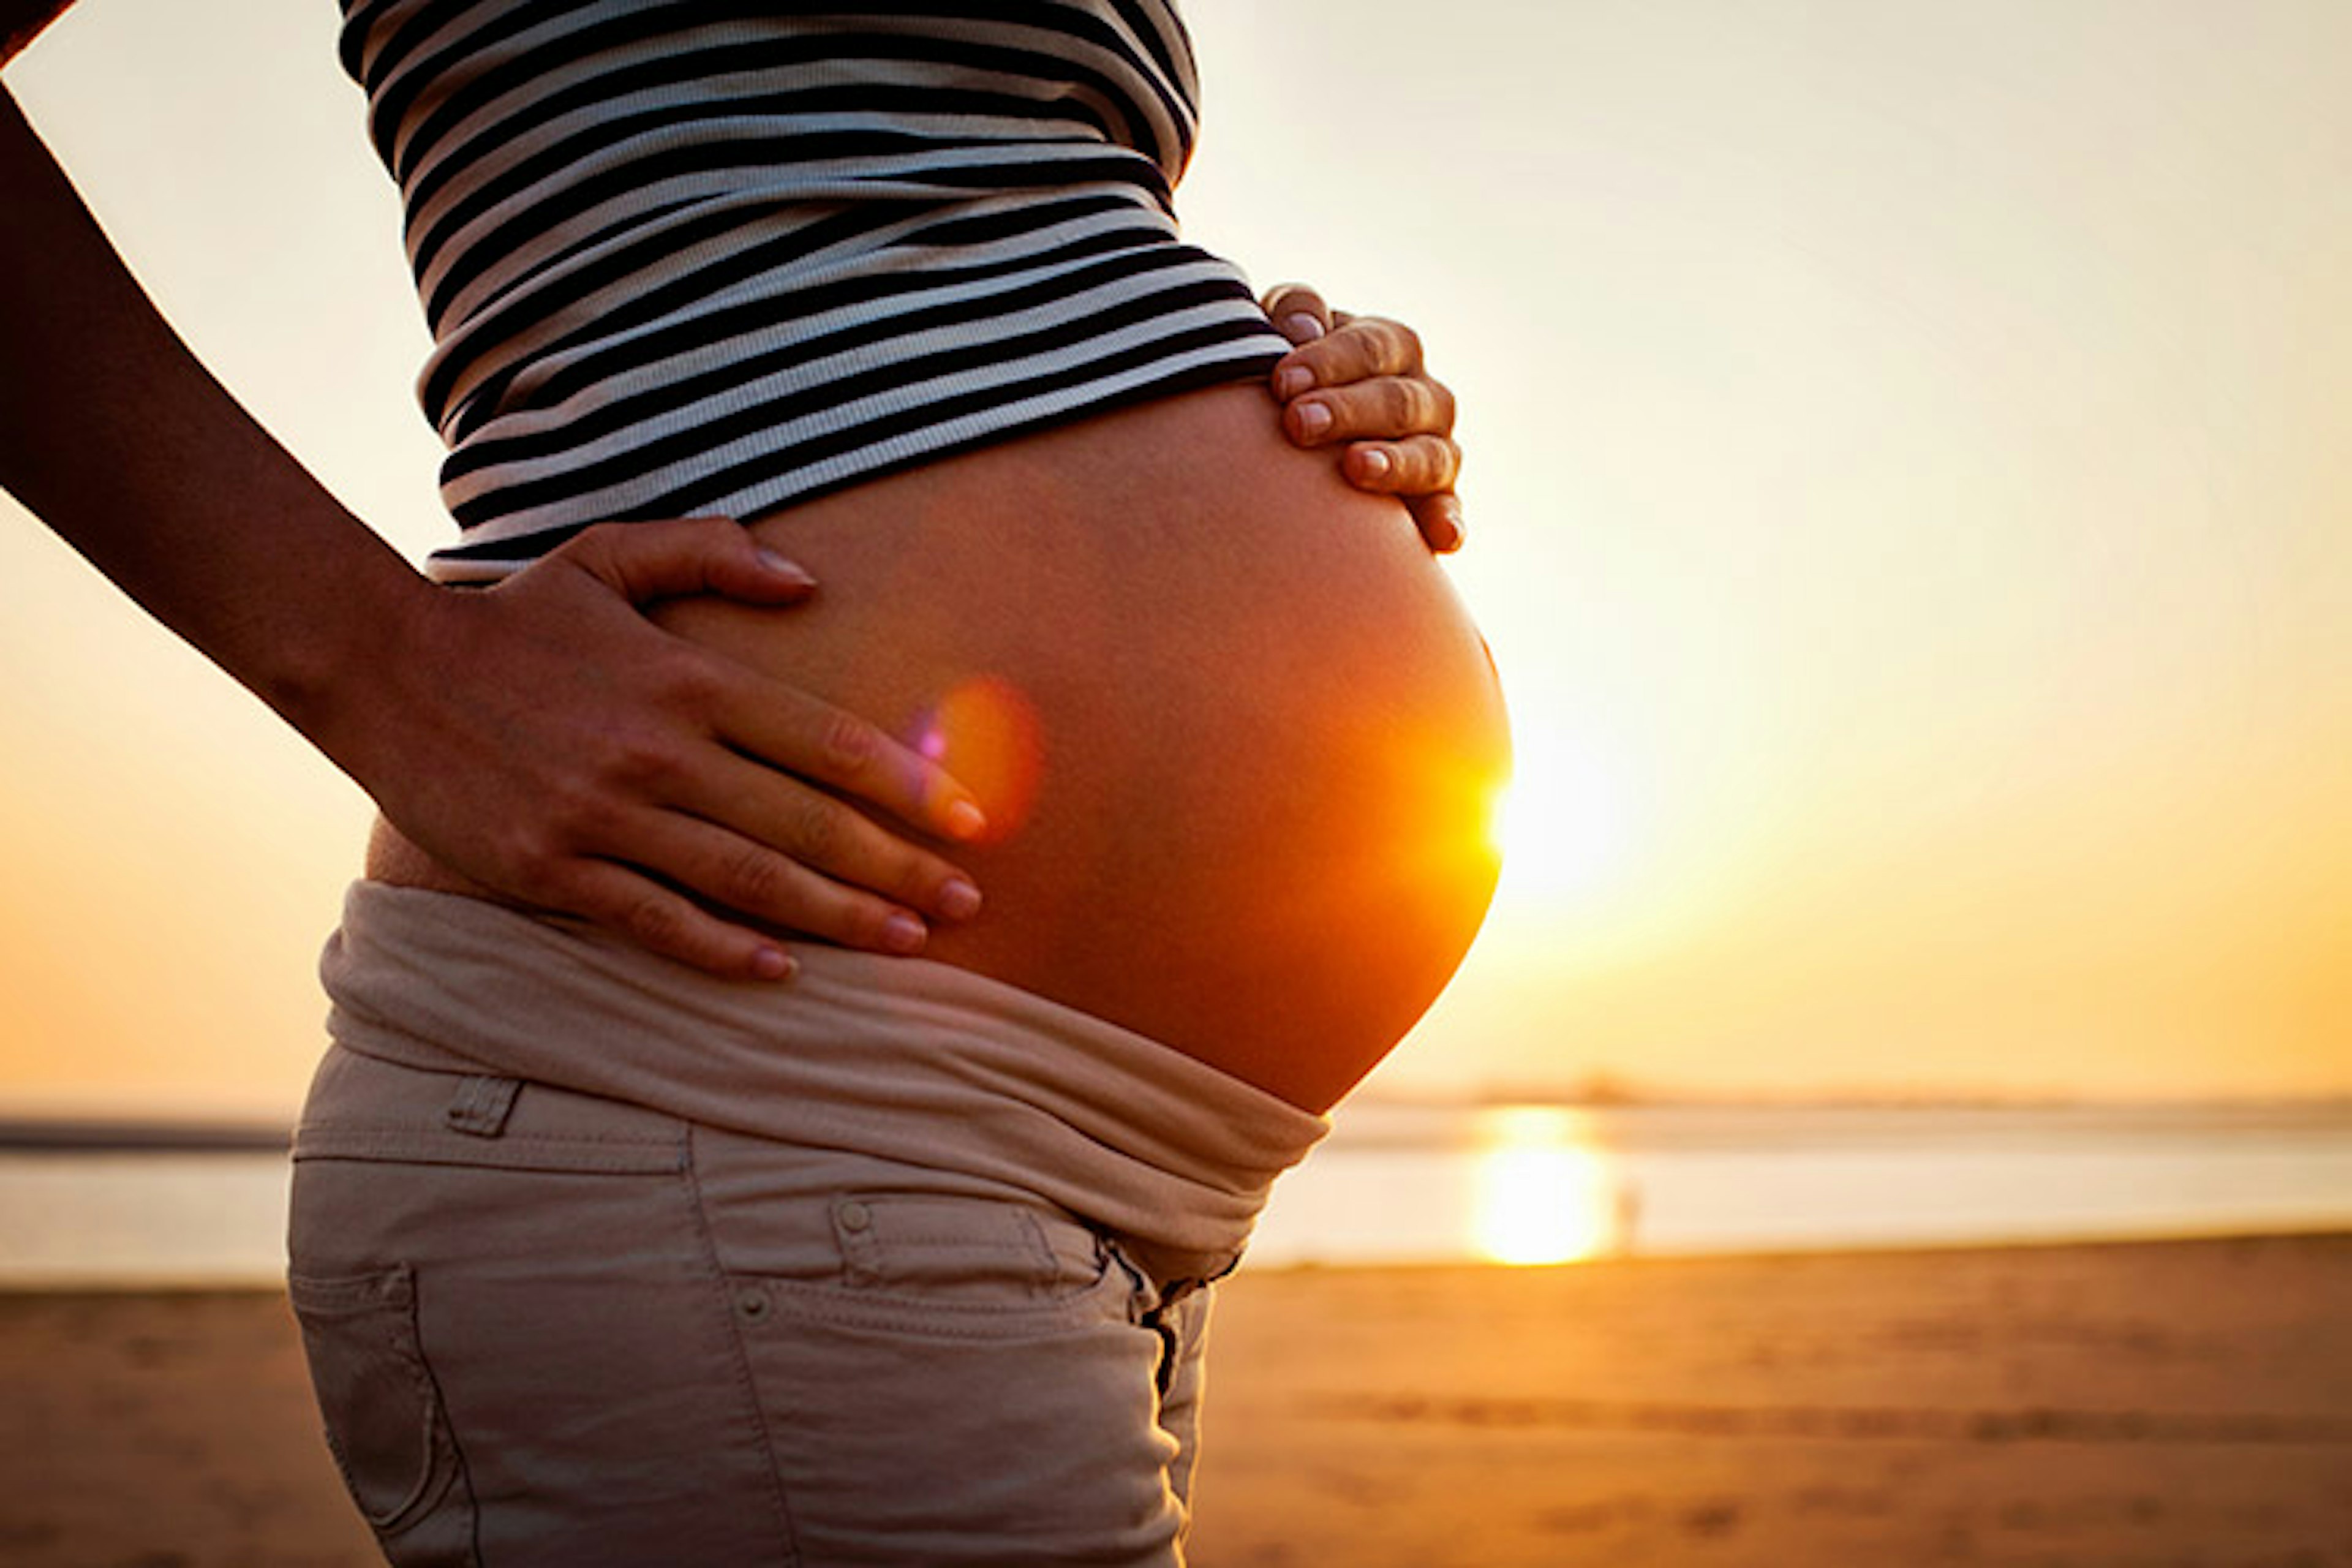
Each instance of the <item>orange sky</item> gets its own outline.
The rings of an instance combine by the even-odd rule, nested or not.
[[[1473,546],[1454,567],[1503,664],[1524,749],[1504,898],[1461,981],[1375,1085],[1401,1091],[1622,1079],[1708,1090],[2152,1094],[2352,1093],[2352,446],[2340,438],[2352,350],[2352,110],[2330,65],[2352,57],[2352,11],[2327,0],[2219,9],[2200,0],[1930,4],[1454,5],[1435,37],[1425,6],[1196,0],[1210,128],[1184,201],[1192,233],[1267,279],[1304,274],[1349,305],[1408,316],[1465,398]],[[364,803],[240,693],[148,626],[12,508],[0,519],[1,849],[12,872],[0,906],[0,1107],[119,1102],[282,1112],[297,1100],[319,1037],[310,964],[352,864]],[[232,8],[89,0],[8,77],[160,296],[216,368],[353,506],[416,553],[440,540],[431,437],[407,400],[423,342],[352,89],[334,68],[330,0],[254,0]]]

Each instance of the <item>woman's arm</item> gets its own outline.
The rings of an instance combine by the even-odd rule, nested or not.
[[[25,48],[50,23],[70,7],[75,0],[0,0],[0,65],[4,65]]]
[[[668,955],[719,973],[779,977],[790,963],[773,940],[709,911],[720,907],[845,944],[905,952],[921,945],[924,914],[957,919],[977,908],[978,893],[944,858],[887,834],[837,797],[856,796],[934,835],[970,838],[982,826],[976,802],[942,772],[868,724],[658,630],[638,610],[653,599],[696,592],[786,605],[814,586],[731,524],[705,521],[593,531],[494,591],[463,592],[433,586],[326,492],[213,380],[151,306],[5,93],[0,95],[0,477],[4,486],[147,609],[268,702],[365,788],[404,833],[457,870],[507,898],[588,918]],[[0,0],[0,36],[19,42],[63,5]]]

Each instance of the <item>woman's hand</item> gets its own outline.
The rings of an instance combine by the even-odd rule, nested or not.
[[[1419,337],[1402,323],[1333,310],[1311,287],[1286,283],[1268,291],[1262,305],[1280,332],[1297,347],[1276,365],[1272,381],[1287,436],[1301,447],[1315,448],[1344,443],[1340,471],[1356,488],[1402,499],[1430,549],[1442,554],[1460,548],[1464,538],[1463,513],[1454,488],[1461,466],[1461,448],[1451,439],[1456,408],[1452,393],[1426,372]]]
[[[499,895],[591,920],[663,954],[718,973],[781,979],[792,967],[781,946],[730,914],[844,945],[904,954],[923,947],[927,916],[963,920],[978,910],[980,892],[952,864],[889,833],[846,803],[855,798],[937,837],[971,840],[987,826],[977,802],[941,769],[862,720],[659,628],[641,612],[660,599],[702,594],[780,607],[804,600],[816,584],[730,521],[704,520],[593,528],[491,590],[441,590],[426,599],[364,709],[363,726],[324,737],[404,834],[443,863]]]

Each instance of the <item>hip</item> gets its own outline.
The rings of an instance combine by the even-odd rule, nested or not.
[[[338,1048],[323,1063],[297,1139],[289,1288],[331,1446],[351,1492],[394,1563],[707,1563],[1013,1564],[1053,1560],[1172,1565],[1183,1526],[1206,1292],[1164,1290],[1110,1237],[1061,1210],[943,1166],[747,1137],[637,1106],[530,1082],[415,1069]]]

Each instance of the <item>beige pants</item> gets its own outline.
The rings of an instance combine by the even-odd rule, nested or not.
[[[1188,1513],[1210,1279],[1234,1264],[1269,1182],[1320,1136],[1322,1121],[1135,1035],[947,966],[810,949],[788,988],[713,982],[588,932],[458,898],[362,884],[325,961],[335,1038],[297,1133],[291,1286],[331,1437],[353,1494],[394,1563],[517,1564],[1177,1564]]]

